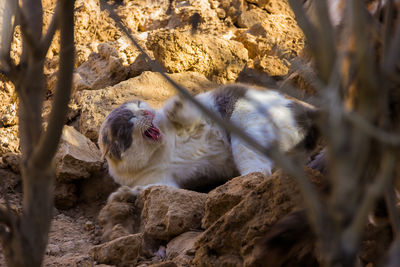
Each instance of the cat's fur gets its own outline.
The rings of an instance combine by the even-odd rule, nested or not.
[[[270,159],[252,150],[237,137],[226,132],[192,105],[177,97],[173,97],[159,110],[153,110],[145,102],[136,100],[125,103],[112,111],[101,126],[99,137],[99,145],[103,154],[108,162],[109,172],[116,182],[130,187],[160,184],[181,188],[194,188],[222,182],[236,176],[258,171],[267,175],[271,174],[273,163]],[[274,90],[257,90],[241,83],[222,87],[196,96],[197,100],[223,118],[230,121],[243,129],[250,136],[263,145],[277,144],[283,151],[287,151],[301,142],[307,135],[312,125],[309,121],[313,108],[289,99]]]

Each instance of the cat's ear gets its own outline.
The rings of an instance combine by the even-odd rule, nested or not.
[[[107,136],[103,133],[104,134],[100,137],[101,139],[99,143],[101,149],[102,155],[101,154],[101,159],[103,162],[105,158],[108,154],[109,156],[109,145]]]
[[[103,149],[101,157],[101,161],[104,161],[105,157],[109,154],[109,150],[108,146],[105,146]]]
[[[106,134],[108,133],[103,133],[103,135],[101,137],[101,141],[100,143],[102,155],[101,154],[101,158],[103,161],[107,155],[110,159],[119,160],[121,159],[121,150],[117,141],[115,141]]]

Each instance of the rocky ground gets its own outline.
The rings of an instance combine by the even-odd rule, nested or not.
[[[118,187],[108,175],[97,145],[99,127],[106,115],[114,108],[125,101],[134,98],[143,99],[156,108],[175,93],[174,89],[160,76],[117,28],[96,0],[77,0],[75,12],[75,35],[76,53],[73,94],[67,123],[56,159],[55,209],[48,247],[45,258],[45,266],[192,266],[258,266],[263,258],[262,239],[273,224],[291,211],[302,208],[297,187],[291,178],[277,171],[268,179],[257,173],[236,178],[206,194],[163,187],[151,187],[135,199],[121,197],[104,206],[108,195]],[[190,90],[193,94],[209,90],[217,85],[239,81],[259,83],[263,80],[253,78],[267,74],[280,80],[290,77],[289,60],[299,55],[304,47],[304,37],[297,25],[286,0],[236,0],[232,1],[202,0],[153,1],[149,0],[130,1],[124,0],[118,11],[123,21],[149,55],[163,65],[173,79]],[[0,203],[8,201],[13,209],[20,210],[21,184],[19,173],[19,160],[17,100],[13,85],[5,81],[0,81],[0,167],[1,187],[5,194],[1,194]],[[45,66],[48,88],[48,98],[42,111],[45,118],[48,113],[56,79],[58,56],[58,46],[55,40],[50,49]],[[43,0],[45,26],[49,23],[55,4],[55,0]],[[376,243],[369,241],[363,260],[367,263],[374,261],[370,252]],[[306,169],[310,179],[318,186],[322,176],[316,171]],[[13,57],[20,53],[20,38],[17,32],[13,46]],[[310,90],[304,83],[294,78],[293,82],[305,93]],[[390,234],[380,234],[387,244]],[[4,259],[0,252],[0,266],[4,266]]]

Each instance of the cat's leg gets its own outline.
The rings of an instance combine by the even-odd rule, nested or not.
[[[108,202],[116,201],[121,202],[134,202],[136,199],[141,193],[142,192],[149,187],[154,186],[167,186],[175,188],[179,188],[178,184],[176,183],[172,177],[162,177],[164,178],[160,178],[159,182],[157,182],[145,185],[139,185],[132,187],[126,186],[122,186],[120,187],[108,197]]]
[[[231,141],[233,157],[238,170],[241,175],[245,175],[252,172],[261,172],[267,176],[271,175],[272,171],[273,163],[269,158],[255,151],[251,148],[245,144],[236,136],[232,136]]]
[[[113,201],[122,202],[135,202],[136,199],[145,188],[144,186],[137,186],[133,187],[125,186],[121,186],[114,192],[109,195],[107,202],[115,202]]]
[[[245,100],[239,100],[231,117],[231,121],[238,126],[252,138],[264,147],[276,144],[278,134],[274,124],[264,115],[259,112],[257,108],[252,102]],[[241,175],[244,175],[253,172],[261,172],[268,176],[271,175],[273,164],[272,160],[264,155],[263,155],[247,145],[235,135],[231,135],[231,142],[233,157],[236,165]]]

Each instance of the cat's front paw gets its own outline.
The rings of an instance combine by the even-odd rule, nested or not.
[[[107,202],[109,203],[112,202],[127,202],[134,203],[136,200],[139,194],[144,190],[144,186],[136,186],[132,188],[127,186],[121,186],[118,190],[109,195]]]
[[[183,101],[179,96],[176,96],[168,100],[164,107],[164,110],[167,117],[170,121],[174,122],[178,122],[180,121],[180,117],[179,115],[181,112],[184,106],[184,102]]]

